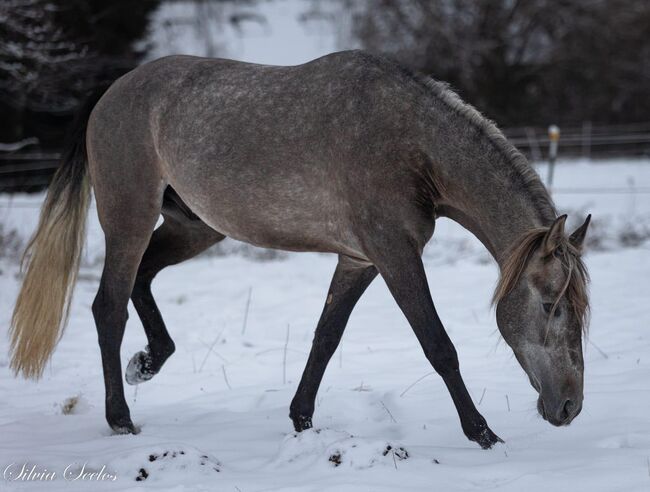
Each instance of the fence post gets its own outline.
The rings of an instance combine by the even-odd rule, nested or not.
[[[555,125],[551,125],[548,129],[549,143],[549,165],[547,179],[547,186],[549,190],[552,188],[553,182],[554,169],[557,156],[560,135],[560,131],[559,127]]]
[[[539,147],[537,137],[533,128],[529,127],[525,127],[526,136],[530,150],[533,162],[540,162],[542,159],[542,154]]]

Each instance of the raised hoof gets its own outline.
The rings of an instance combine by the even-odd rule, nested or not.
[[[130,360],[125,372],[125,376],[126,382],[130,385],[135,385],[150,380],[157,372],[153,370],[153,358],[147,347],[146,351],[141,351],[135,354]]]
[[[504,443],[504,441],[495,434],[486,426],[478,435],[474,437],[470,437],[470,440],[476,442],[480,445],[482,449],[490,449],[498,443]]]
[[[292,419],[295,431],[300,432],[307,430],[313,427],[312,422],[312,418],[307,416],[299,416]]]

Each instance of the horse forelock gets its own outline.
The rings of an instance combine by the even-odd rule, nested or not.
[[[562,238],[556,249],[552,254],[561,261],[566,277],[564,284],[553,304],[549,318],[550,320],[562,297],[566,298],[577,319],[584,334],[587,334],[589,322],[589,311],[588,288],[589,276],[585,265],[578,250],[573,246],[567,238]],[[544,238],[549,230],[549,227],[539,227],[526,232],[515,242],[515,246],[509,251],[501,268],[501,273],[491,302],[495,305],[514,289],[530,259],[537,249],[541,247]]]

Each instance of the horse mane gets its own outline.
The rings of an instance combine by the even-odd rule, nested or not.
[[[412,77],[426,88],[427,92],[443,103],[448,109],[462,117],[491,143],[496,152],[511,166],[513,177],[519,181],[519,185],[527,192],[533,203],[546,220],[553,220],[558,214],[549,193],[536,172],[523,154],[509,142],[493,121],[485,117],[473,106],[464,102],[447,84],[417,73],[411,73]],[[553,304],[549,319],[552,317],[562,297],[566,297],[584,333],[587,332],[589,317],[588,288],[589,275],[578,251],[567,238],[563,238],[553,254],[561,261],[567,277],[562,289]],[[532,255],[540,246],[550,227],[538,227],[524,233],[507,253],[493,298],[493,304],[497,303],[514,288]]]
[[[397,64],[399,70],[452,112],[464,118],[479,134],[483,135],[503,161],[509,165],[512,172],[509,174],[528,195],[544,220],[550,222],[556,218],[557,212],[551,197],[538,175],[523,154],[509,142],[493,121],[487,118],[471,105],[463,101],[447,83],[435,80],[431,77],[412,71]],[[565,295],[585,335],[588,328],[589,314],[588,289],[589,275],[578,251],[567,238],[562,238],[553,255],[561,261],[567,277],[562,289],[553,304],[549,319],[551,318],[561,299]],[[550,227],[537,227],[523,234],[506,254],[506,259],[501,270],[501,276],[494,293],[492,303],[496,304],[515,287],[534,252],[539,248]]]
[[[513,172],[511,176],[518,180],[521,188],[527,191],[534,204],[543,214],[546,219],[552,220],[558,215],[549,193],[536,172],[522,153],[513,145],[507,139],[492,120],[488,119],[470,104],[464,102],[456,92],[452,90],[448,83],[438,81],[428,76],[415,73],[410,73],[411,77],[424,86],[428,93],[444,104],[448,109],[462,117],[491,143],[497,154],[503,158],[504,162],[509,163]]]
[[[584,334],[587,334],[589,314],[588,291],[587,287],[589,276],[584,263],[581,258],[580,251],[573,246],[565,236],[552,254],[561,261],[567,277],[563,287],[554,302],[549,317],[551,319],[562,297],[565,296],[579,323]],[[492,303],[496,304],[514,289],[534,252],[542,245],[543,240],[550,228],[546,227],[539,227],[528,231],[519,238],[508,253],[501,269],[501,274],[493,296]]]
[[[548,219],[554,219],[557,215],[556,209],[548,192],[538,175],[525,157],[506,138],[493,121],[485,117],[471,105],[464,102],[447,84],[428,77],[420,77],[430,92],[450,109],[464,118],[491,142],[495,149],[513,169],[513,175],[519,179],[521,187],[526,190],[536,206]],[[589,276],[579,251],[564,237],[553,254],[561,261],[567,277],[562,289],[553,303],[549,319],[551,319],[562,297],[565,296],[579,323],[583,332],[587,333],[589,317],[588,288]],[[532,255],[541,245],[550,227],[539,227],[526,232],[514,243],[515,245],[507,254],[493,298],[494,305],[514,288]]]

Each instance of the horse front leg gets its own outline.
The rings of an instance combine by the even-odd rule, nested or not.
[[[330,286],[326,302],[316,329],[310,354],[299,385],[290,407],[290,414],[295,430],[299,432],[311,428],[316,395],[326,368],[340,341],[350,315],[358,300],[378,273],[374,266],[359,263],[341,255]]]
[[[457,353],[437,314],[431,296],[419,251],[405,240],[400,247],[384,249],[375,263],[393,296],[409,322],[426,356],[447,387],[458,413],[463,431],[470,440],[476,442],[484,449],[488,449],[498,442],[504,442],[491,431],[482,415],[478,411],[472,401],[460,373]]]

